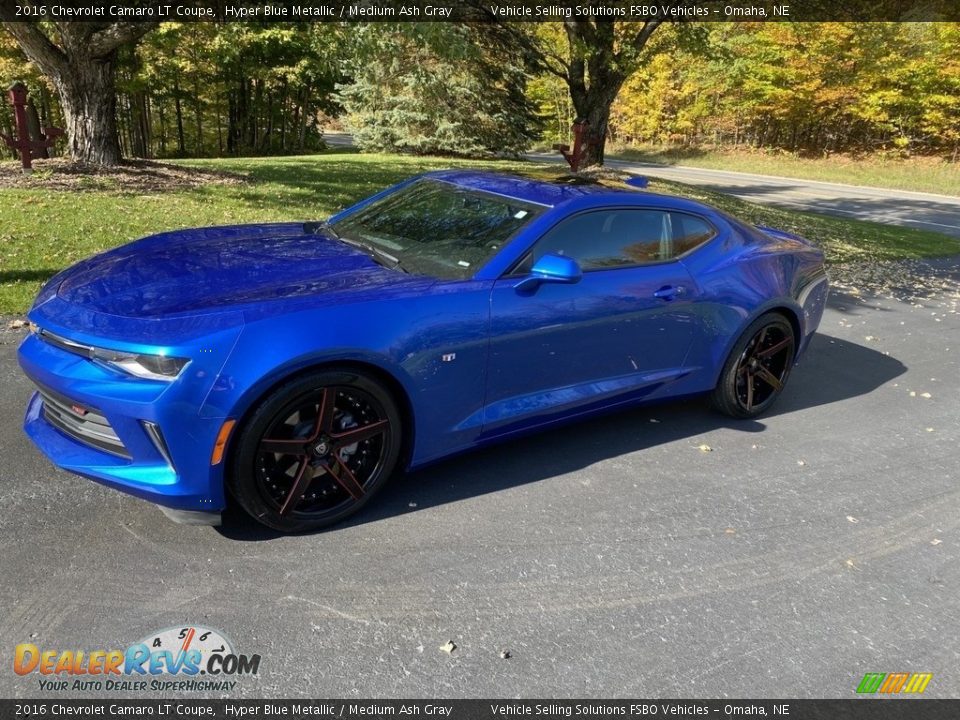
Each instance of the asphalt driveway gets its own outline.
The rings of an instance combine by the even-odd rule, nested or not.
[[[943,279],[929,298],[834,296],[815,341],[773,413],[755,422],[733,423],[693,401],[625,412],[468,455],[393,482],[374,505],[347,525],[313,536],[277,537],[232,514],[223,529],[173,525],[155,507],[53,469],[20,433],[20,417],[30,389],[15,365],[16,332],[1,333],[0,358],[0,567],[5,581],[0,588],[0,697],[41,697],[37,674],[20,678],[11,671],[13,647],[26,641],[44,648],[108,649],[125,647],[156,630],[190,623],[221,629],[241,652],[263,655],[258,676],[239,678],[232,697],[632,696],[637,697],[849,697],[865,672],[934,672],[926,696],[960,696],[957,629],[960,618],[960,321],[957,283]],[[458,646],[451,654],[439,648],[450,639]]]

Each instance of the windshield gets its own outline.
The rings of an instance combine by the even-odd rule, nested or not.
[[[382,256],[396,258],[400,267],[409,272],[450,279],[463,279],[471,276],[521,228],[543,210],[540,206],[501,196],[469,190],[449,183],[427,179],[421,179],[332,224],[334,231],[346,241],[369,246]]]

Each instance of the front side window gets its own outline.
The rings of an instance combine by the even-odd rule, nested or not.
[[[704,219],[685,213],[648,209],[612,209],[582,213],[559,223],[537,242],[522,269],[527,271],[542,255],[550,253],[568,256],[578,261],[583,270],[605,269],[663,262],[679,257],[709,240],[716,234],[714,228]]]
[[[469,278],[518,231],[542,211],[540,206],[501,196],[467,189],[445,182],[428,179],[421,179],[369,205],[333,224],[332,229],[347,242],[353,241],[371,246],[380,252],[397,259],[402,267],[410,272],[450,279]]]

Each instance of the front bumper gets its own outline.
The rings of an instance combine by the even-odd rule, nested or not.
[[[207,352],[198,363],[191,363],[175,381],[169,383],[129,377],[54,346],[31,333],[20,346],[17,359],[26,375],[38,386],[27,407],[24,425],[25,432],[43,453],[58,467],[173,510],[191,513],[218,514],[225,506],[222,463],[211,466],[211,453],[224,418],[202,417],[201,408],[235,339],[235,334],[223,352]]]

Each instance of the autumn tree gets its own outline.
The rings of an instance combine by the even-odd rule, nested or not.
[[[737,23],[703,23],[707,40],[701,48],[661,47],[672,31],[661,31],[649,49],[651,59],[624,84],[611,114],[611,135],[622,144],[659,143],[777,148],[822,156],[837,152],[943,153],[955,160],[960,153],[960,29],[958,23]]]
[[[489,22],[478,24],[475,29],[480,43],[518,50],[530,71],[551,74],[565,83],[578,119],[587,121],[586,150],[581,165],[603,164],[611,108],[623,84],[644,63],[646,46],[657,29],[664,23],[661,19],[642,22],[620,22],[604,19],[569,19],[559,23],[543,24],[506,22],[491,14]]]
[[[157,23],[137,22],[98,23],[92,22],[60,22],[34,23],[5,21],[1,24],[11,34],[25,54],[50,79],[59,97],[65,121],[70,154],[74,161],[98,165],[113,165],[122,160],[116,121],[116,65],[120,48],[135,45],[141,37],[156,27]],[[17,0],[0,0],[0,16],[7,18],[14,16]]]

